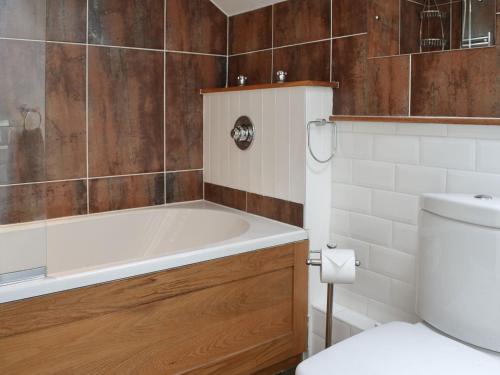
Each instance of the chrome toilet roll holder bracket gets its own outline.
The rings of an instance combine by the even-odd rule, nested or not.
[[[333,309],[333,301],[334,283],[328,283],[327,286],[326,324],[325,337],[325,348],[331,347],[332,343],[332,331]],[[309,256],[306,262],[307,266],[321,266],[322,262],[321,258],[319,259],[310,257],[313,254],[321,254],[321,250],[310,250]],[[333,250],[337,248],[337,244],[327,244],[327,248]],[[359,260],[355,260],[355,266],[357,267],[361,266],[361,262]]]

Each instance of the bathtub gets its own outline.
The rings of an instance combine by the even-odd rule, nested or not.
[[[207,261],[307,239],[307,232],[303,229],[204,201],[138,209],[70,218],[50,220],[43,224],[18,225],[0,230],[0,238],[11,233],[22,235],[24,230],[33,232],[32,241],[46,241],[46,263],[47,275],[42,278],[0,286],[0,303],[8,302],[112,281]],[[4,247],[0,252],[9,250]],[[38,263],[42,257],[38,256]]]

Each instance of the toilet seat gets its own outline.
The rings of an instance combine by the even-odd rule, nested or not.
[[[339,343],[328,349],[323,351],[301,363],[297,369],[296,375],[332,375],[336,374],[349,375],[447,375],[479,375],[500,374],[500,354],[489,354],[473,348],[440,334],[421,323],[413,324],[398,322],[394,322],[364,332]]]

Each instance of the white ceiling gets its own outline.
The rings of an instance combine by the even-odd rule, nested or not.
[[[281,2],[286,0],[211,0],[214,4],[222,10],[226,15],[231,16],[237,14],[242,13],[253,10],[273,4]]]

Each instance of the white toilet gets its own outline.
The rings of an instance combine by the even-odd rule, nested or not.
[[[418,288],[417,313],[424,322],[416,324],[394,322],[364,332],[339,343],[301,363],[297,369],[296,375],[321,375],[325,374],[356,375],[385,375],[402,374],[406,375],[461,374],[473,375],[492,374],[500,375],[500,199],[484,196],[437,194],[430,194],[422,196],[422,208],[419,221]]]

